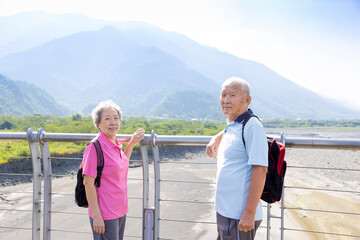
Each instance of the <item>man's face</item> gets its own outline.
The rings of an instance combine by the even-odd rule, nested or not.
[[[250,103],[251,98],[241,89],[241,85],[240,85],[236,83],[230,83],[230,84],[223,86],[222,89],[220,97],[220,102],[223,114],[226,116],[229,122],[236,120],[236,118],[240,115],[244,113],[248,110],[248,106]]]

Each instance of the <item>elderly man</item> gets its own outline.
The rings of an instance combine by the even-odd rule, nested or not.
[[[242,139],[242,126],[244,119],[253,112],[248,108],[251,102],[250,89],[249,85],[245,80],[233,77],[228,79],[223,83],[220,98],[220,102],[223,114],[227,117],[227,125],[224,130],[212,138],[206,149],[207,155],[217,159],[217,173],[215,203],[215,208],[217,215],[218,240],[253,240],[257,229],[262,221],[262,210],[260,200],[266,177],[268,147],[266,137],[262,125],[258,119],[254,117],[250,118],[244,129],[244,134],[245,146]]]

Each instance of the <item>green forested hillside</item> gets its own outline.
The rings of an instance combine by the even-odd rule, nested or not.
[[[97,133],[98,129],[93,124],[91,116],[84,116],[77,114],[65,117],[58,117],[50,115],[40,115],[29,115],[21,117],[15,116],[0,116],[0,131],[25,132],[30,126],[35,130],[41,127],[47,132],[58,133]],[[157,134],[164,135],[212,135],[224,128],[226,122],[204,121],[180,120],[167,120],[154,118],[136,117],[127,117],[125,116],[121,123],[121,126],[119,134],[132,134],[138,128],[144,128],[147,134],[156,129]]]
[[[30,126],[36,131],[41,127],[47,132],[52,133],[97,133],[98,129],[93,124],[91,117],[76,114],[68,117],[57,117],[49,115],[29,115],[21,117],[13,116],[0,116],[0,131],[5,132],[26,132]],[[225,123],[215,122],[207,122],[184,120],[164,120],[152,118],[136,117],[124,117],[121,126],[119,134],[133,134],[137,128],[144,128],[148,135],[152,130],[156,130],[157,134],[162,135],[213,135],[223,129]],[[29,148],[27,142],[16,142],[0,141],[0,156],[19,156],[21,157],[30,156]],[[85,149],[86,143],[49,143],[50,151],[53,156],[60,155],[80,154]],[[6,162],[11,158],[1,157],[0,162]]]
[[[28,114],[51,114],[59,116],[67,113],[65,109],[58,105],[53,98],[44,91],[37,87],[31,84],[25,82],[13,81],[4,76],[0,74],[0,115],[8,114],[21,116]]]

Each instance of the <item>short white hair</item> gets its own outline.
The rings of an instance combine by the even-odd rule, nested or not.
[[[101,102],[93,109],[91,113],[94,125],[98,128],[98,124],[100,123],[102,115],[103,110],[108,109],[112,109],[116,110],[119,116],[120,122],[122,119],[122,112],[119,106],[116,104],[111,100],[107,100]]]
[[[249,83],[245,80],[241,78],[237,77],[230,77],[223,82],[222,87],[235,83],[235,84],[240,86],[238,87],[245,92],[250,96],[250,87]]]

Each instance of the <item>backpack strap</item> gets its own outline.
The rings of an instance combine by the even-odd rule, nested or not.
[[[97,176],[95,180],[95,183],[97,187],[100,187],[100,180],[102,173],[102,171],[104,167],[104,157],[102,149],[100,143],[98,139],[94,139],[92,142],[96,150],[97,154]]]
[[[260,122],[260,119],[256,116],[257,115],[251,114],[249,115],[243,120],[242,125],[243,123],[242,128],[242,140],[245,148],[246,150],[246,145],[244,135],[244,129],[246,124],[250,119],[252,117],[256,117]]]

